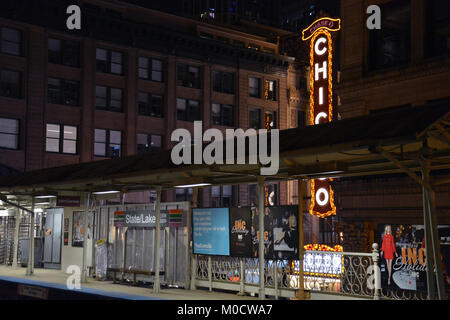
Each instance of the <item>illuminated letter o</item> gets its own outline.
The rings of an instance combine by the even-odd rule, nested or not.
[[[324,37],[322,37],[317,39],[314,45],[314,50],[316,54],[320,56],[327,52],[327,47],[325,46],[321,49],[319,51],[319,44],[324,43],[326,43],[327,39]]]
[[[316,197],[316,202],[321,206],[323,206],[327,204],[329,200],[329,196],[328,191],[324,188],[319,188],[316,193],[315,199]],[[320,199],[320,195],[322,194],[324,195],[324,199],[322,200]]]

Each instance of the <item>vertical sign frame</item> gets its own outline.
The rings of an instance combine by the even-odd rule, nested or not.
[[[333,58],[333,38],[331,32],[340,30],[340,19],[335,19],[324,17],[315,21],[307,28],[302,31],[302,41],[310,40],[310,110],[309,114],[310,120],[310,124],[315,125],[333,121],[333,92],[332,88],[333,72],[332,66]],[[324,218],[336,214],[336,207],[334,203],[334,193],[330,183],[331,179],[313,179],[310,181],[311,191],[311,202],[309,210],[309,214]]]

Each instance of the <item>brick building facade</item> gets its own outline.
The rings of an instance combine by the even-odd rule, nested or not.
[[[304,103],[298,93],[288,97],[288,87],[293,92],[302,72],[295,64],[295,59],[279,52],[279,37],[290,34],[286,31],[254,25],[252,34],[238,29],[176,16],[139,7],[119,1],[78,1],[82,15],[82,30],[68,30],[66,26],[66,9],[73,1],[40,1],[38,5],[31,1],[22,0],[1,4],[0,32],[1,36],[0,69],[2,73],[2,91],[0,97],[0,117],[8,129],[3,132],[0,164],[22,171],[132,155],[142,152],[151,152],[172,147],[171,134],[175,128],[185,128],[193,132],[193,120],[203,120],[203,128],[265,128],[266,119],[279,129],[285,129],[296,125],[296,114]],[[205,188],[200,194],[201,205],[248,204],[249,186],[232,186],[215,189]],[[191,191],[176,190],[163,193],[163,201],[188,200]],[[276,185],[276,203],[287,203],[286,184]],[[128,196],[127,201],[148,201],[148,194]]]

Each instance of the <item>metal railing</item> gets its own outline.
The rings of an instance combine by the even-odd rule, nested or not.
[[[374,244],[372,253],[335,252],[321,251],[305,251],[303,262],[304,289],[316,293],[324,293],[370,299],[425,299],[426,295],[416,291],[376,289],[375,278],[375,270],[379,270],[378,265],[379,258],[378,245]],[[238,294],[257,293],[259,285],[259,263],[257,258],[239,258],[223,256],[208,256],[196,255],[195,286],[206,287],[210,289],[221,289],[240,292]],[[280,297],[289,298],[295,297],[295,292],[299,287],[299,260],[265,260],[265,270],[264,279],[266,294],[276,299]]]

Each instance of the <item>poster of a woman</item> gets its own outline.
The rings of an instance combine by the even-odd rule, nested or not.
[[[388,276],[387,283],[389,287],[390,283],[392,271],[392,262],[394,258],[394,253],[397,258],[398,255],[395,248],[394,237],[392,234],[391,226],[390,225],[386,225],[382,239],[381,258],[385,258],[388,272]]]

